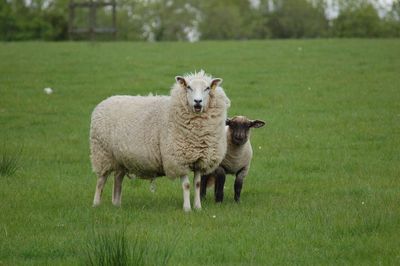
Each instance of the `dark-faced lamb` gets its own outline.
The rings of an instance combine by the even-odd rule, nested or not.
[[[231,174],[236,176],[234,187],[234,198],[236,202],[239,202],[244,179],[247,176],[252,158],[253,153],[250,141],[250,128],[259,128],[265,125],[265,122],[258,120],[250,120],[243,116],[237,116],[226,120],[226,127],[227,143],[228,143],[226,155],[219,167],[212,173],[207,175],[203,175],[201,181],[201,198],[205,197],[207,187],[214,183],[215,195],[215,202],[222,202],[224,195],[225,174]]]

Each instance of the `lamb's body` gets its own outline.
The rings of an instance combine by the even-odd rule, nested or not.
[[[120,204],[122,178],[125,174],[129,173],[141,178],[153,178],[166,175],[171,178],[182,177],[185,181],[185,188],[188,188],[187,176],[190,171],[194,171],[199,175],[212,172],[222,160],[226,151],[226,140],[224,126],[229,100],[220,86],[209,93],[208,106],[200,113],[194,113],[188,105],[186,91],[176,83],[171,90],[171,96],[113,96],[100,103],[93,111],[90,136],[91,144],[91,157],[93,169],[99,177],[94,203],[95,206],[100,203],[101,190],[104,185],[106,177],[112,172],[116,172],[113,200],[114,205]],[[203,78],[209,83],[212,79],[202,72],[184,78]]]
[[[246,176],[250,165],[253,153],[251,144],[249,139],[242,145],[237,145],[232,142],[232,138],[228,129],[230,127],[226,126],[227,141],[228,145],[227,146],[227,151],[225,157],[221,163],[221,167],[223,167],[226,173],[235,175],[241,171],[244,171]]]
[[[223,193],[225,181],[225,174],[231,174],[236,176],[234,187],[234,198],[237,203],[240,199],[240,195],[244,179],[248,174],[253,154],[250,138],[250,128],[254,127],[256,128],[261,127],[265,124],[263,121],[255,120],[249,120],[241,115],[227,121],[228,126],[226,126],[227,150],[225,157],[218,168],[213,173],[202,176],[201,197],[205,196],[208,183],[212,183],[214,180],[215,186],[215,198],[217,202],[223,201]]]

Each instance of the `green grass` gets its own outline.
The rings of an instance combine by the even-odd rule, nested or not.
[[[20,167],[21,155],[22,150],[18,150],[12,149],[5,144],[1,147],[0,154],[0,176],[9,176],[14,175],[19,168]]]
[[[131,239],[127,238],[124,226],[123,228],[112,233],[108,232],[99,233],[93,232],[92,240],[89,240],[87,248],[87,259],[86,264],[96,266],[105,266],[142,265],[167,265],[170,258],[173,252],[173,244],[163,243],[155,249],[155,245],[151,245],[138,239],[138,237]]]
[[[160,264],[161,259],[150,256],[169,256],[168,265],[294,265],[399,265],[400,259],[400,40],[289,40],[279,41],[172,43],[0,43],[0,144],[6,140],[10,147],[25,147],[19,157],[19,170],[9,175],[0,176],[0,265],[80,265],[88,262],[88,246],[96,235],[106,235],[106,248],[117,248],[114,236],[123,228],[126,254],[133,252],[137,240],[146,256],[142,263]],[[157,179],[157,193],[150,193],[148,181],[124,179],[122,208],[114,208],[111,203],[112,177],[105,186],[102,205],[95,209],[91,207],[96,180],[90,166],[88,136],[91,110],[103,99],[113,94],[168,94],[175,75],[202,69],[224,79],[223,87],[233,103],[228,115],[242,114],[254,119],[267,120],[267,126],[253,131],[252,138],[254,156],[251,169],[244,185],[240,205],[235,204],[233,198],[233,177],[227,178],[224,204],[216,205],[209,192],[201,212],[183,213],[180,181]],[[42,91],[46,87],[54,88],[54,93],[48,96]],[[102,242],[95,244],[101,251]]]

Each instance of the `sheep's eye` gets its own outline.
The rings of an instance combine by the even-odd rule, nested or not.
[[[187,86],[187,89],[191,91],[192,91],[192,88],[189,86]]]
[[[211,90],[210,89],[210,87],[208,87],[204,90],[207,91]]]

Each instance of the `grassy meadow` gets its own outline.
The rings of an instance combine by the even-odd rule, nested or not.
[[[285,41],[262,41],[175,43],[0,43],[0,265],[100,265],[103,254],[114,254],[119,260],[110,264],[178,265],[400,265],[400,40],[289,40]],[[97,103],[109,96],[119,94],[168,94],[175,76],[202,69],[224,80],[222,85],[232,102],[229,115],[242,115],[267,121],[267,127],[253,130],[252,139],[254,154],[251,170],[244,184],[240,205],[233,202],[233,176],[227,178],[224,203],[215,205],[210,189],[201,211],[182,212],[182,190],[179,180],[157,179],[157,192],[151,193],[149,181],[124,179],[121,209],[111,205],[112,176],[107,181],[100,208],[91,208],[97,178],[91,171],[89,156],[89,126],[91,112]],[[55,93],[48,95],[42,90],[47,87],[52,87]]]

